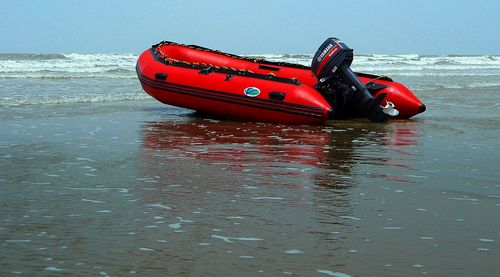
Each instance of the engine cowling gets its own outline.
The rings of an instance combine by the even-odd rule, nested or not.
[[[389,117],[380,106],[381,101],[385,98],[385,94],[379,94],[375,99],[370,93],[366,87],[359,79],[350,67],[353,60],[353,50],[339,39],[331,37],[326,40],[319,48],[315,54],[311,66],[311,70],[318,80],[316,87],[324,96],[329,102],[333,103],[335,111],[345,111],[345,107],[340,105],[347,105],[355,115],[364,116],[375,122],[385,122]],[[342,102],[337,100],[327,99],[332,98],[342,98]]]

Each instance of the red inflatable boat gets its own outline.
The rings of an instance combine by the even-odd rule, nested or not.
[[[314,86],[319,82],[309,67],[294,64],[251,59],[191,45],[190,46],[169,42],[162,42],[141,53],[136,68],[139,79],[144,90],[160,102],[206,113],[253,121],[294,124],[318,124],[334,117],[336,112],[331,101]],[[403,85],[385,77],[357,73],[358,77],[374,97],[380,94],[385,96],[382,106],[391,101],[399,112],[398,118],[409,118],[425,110],[425,107],[416,96]]]

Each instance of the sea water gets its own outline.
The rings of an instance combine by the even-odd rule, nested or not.
[[[361,55],[355,57],[352,68],[357,71],[388,76],[407,85],[428,107],[427,111],[410,120],[393,120],[386,124],[374,124],[362,119],[332,121],[320,126],[301,126],[243,122],[201,117],[191,111],[158,103],[142,91],[135,72],[136,54],[0,54],[0,275],[86,275],[119,276],[236,275],[255,276],[297,275],[304,276],[471,275],[494,276],[500,273],[500,185],[498,169],[500,141],[500,56],[480,56]],[[309,54],[252,55],[253,57],[308,65],[313,57]]]

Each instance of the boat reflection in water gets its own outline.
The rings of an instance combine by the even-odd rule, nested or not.
[[[138,197],[150,210],[151,216],[156,214],[170,225],[171,232],[162,233],[161,240],[169,241],[169,249],[175,249],[175,253],[166,254],[170,262],[175,264],[172,274],[197,274],[213,268],[226,268],[229,274],[240,272],[258,272],[265,264],[269,274],[280,273],[282,268],[288,268],[293,272],[307,273],[310,267],[329,268],[340,260],[331,258],[346,248],[338,234],[346,236],[356,228],[351,224],[356,223],[357,207],[359,195],[375,188],[373,182],[383,183],[408,182],[404,175],[413,169],[411,163],[418,140],[418,122],[402,121],[384,125],[360,121],[335,121],[333,126],[301,126],[235,122],[191,117],[169,117],[162,121],[145,123],[142,128],[141,165],[139,169],[142,183],[136,192]],[[301,258],[291,264],[286,258],[291,253],[301,253]],[[186,265],[185,259],[195,261],[199,266]],[[275,262],[269,266],[269,259]]]
[[[192,165],[189,175],[200,173],[195,168],[202,164],[214,166],[219,171],[237,173],[251,172],[265,184],[278,176],[313,176],[314,184],[329,187],[348,187],[354,185],[351,176],[353,172],[358,174],[362,168],[357,168],[363,165],[376,165],[400,168],[413,169],[404,161],[411,158],[414,148],[418,143],[418,121],[395,121],[388,125],[372,124],[362,121],[335,121],[333,126],[280,125],[261,123],[249,123],[189,117],[187,120],[146,123],[143,127],[143,147],[147,156],[144,160],[147,164],[142,170],[166,168],[180,172],[172,162]]]

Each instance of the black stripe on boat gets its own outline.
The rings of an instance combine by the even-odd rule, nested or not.
[[[292,109],[302,109],[314,112],[317,111],[323,111],[324,109],[319,107],[309,106],[298,104],[279,101],[272,99],[250,98],[247,96],[231,93],[214,90],[196,87],[174,83],[163,81],[157,81],[146,76],[141,74],[142,78],[150,82],[155,83],[158,85],[165,85],[166,87],[171,86],[178,87],[182,89],[194,90],[199,92],[208,93],[212,93],[221,95],[225,97],[237,98],[242,100],[246,102],[251,101],[263,103],[263,102],[267,105],[271,105],[286,106]]]
[[[282,107],[270,106],[269,104],[259,103],[246,102],[240,101],[223,96],[211,95],[204,93],[172,87],[164,86],[152,83],[146,80],[142,79],[141,80],[144,84],[150,87],[168,92],[181,94],[213,100],[218,101],[234,104],[247,106],[257,108],[282,112],[304,116],[319,118],[323,117],[323,113],[315,112],[296,110],[290,109],[290,107]]]
[[[302,85],[298,79],[290,78],[286,78],[273,75],[253,73],[253,72],[242,70],[236,70],[215,66],[210,67],[211,72],[216,72],[233,75],[265,80],[278,82],[296,85]],[[158,52],[155,48],[151,48],[150,51],[155,61],[160,62],[167,65],[198,70],[198,71],[207,70],[207,65],[192,64],[192,63],[173,61],[166,58],[160,57]]]
[[[139,78],[142,83],[150,87],[165,91],[213,100],[263,109],[270,110],[311,117],[319,118],[323,117],[324,108],[307,106],[289,103],[257,98],[252,98],[240,95],[236,95],[231,93],[217,91],[205,89],[165,82],[156,81],[139,73]]]
[[[265,64],[269,65],[289,67],[303,69],[310,69],[310,67],[298,64],[285,62],[276,62],[270,61],[263,59],[259,59],[244,57],[237,55],[224,52],[217,50],[211,49],[197,45],[187,45],[173,42],[169,41],[163,41],[157,44],[153,45],[152,44],[152,48],[156,48],[162,45],[175,45],[187,47],[197,50],[200,50],[210,52],[227,56],[233,58],[254,62],[261,64]]]

